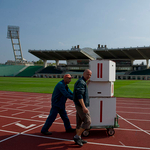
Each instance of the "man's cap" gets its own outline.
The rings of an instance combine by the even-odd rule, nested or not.
[[[65,73],[64,78],[72,78],[70,74],[66,74]]]

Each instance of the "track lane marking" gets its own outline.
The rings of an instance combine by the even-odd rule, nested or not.
[[[143,115],[147,114],[145,115],[150,115],[150,113],[146,113],[136,112],[128,112],[122,111],[118,111],[116,112],[123,113],[127,113],[140,114],[145,114]]]
[[[5,110],[0,111],[1,112],[9,111],[7,109]]]
[[[38,107],[40,108],[36,108],[32,109],[33,111],[38,109],[42,109],[44,107]]]
[[[150,135],[150,133],[149,133],[145,130],[144,130],[130,122],[121,116],[119,114],[118,116],[128,123],[135,127],[141,131],[149,135]]]
[[[29,121],[34,121],[32,122],[36,121],[35,122],[43,123],[46,121],[38,120],[30,119],[22,118],[14,117],[4,116],[0,115],[0,117],[7,118],[15,119]],[[133,131],[137,131],[142,132],[142,131],[134,129],[130,129],[120,128],[115,128],[115,130],[120,130]],[[54,122],[54,124],[62,124],[63,126],[63,123]],[[76,126],[76,124],[72,124],[70,125]],[[146,130],[144,131],[150,132],[150,130]],[[72,114],[69,115],[72,116]],[[38,116],[38,115],[37,114],[37,116]],[[47,114],[47,116],[48,116],[48,115]]]
[[[34,127],[28,130],[21,132],[24,133],[25,133],[32,130],[42,126],[44,125],[42,123],[41,125]],[[61,118],[62,117],[59,117],[55,119],[55,121]],[[74,112],[72,112],[68,114],[68,116],[73,113]],[[52,122],[55,123],[57,122]],[[61,124],[63,124],[62,122]],[[44,120],[44,122],[45,122],[45,121]]]
[[[105,144],[103,143],[89,142],[89,140],[87,144],[98,145],[102,146],[117,147],[124,148],[139,149],[145,149],[146,150],[146,149],[150,150],[150,148],[146,147],[143,147],[129,146],[117,145],[113,144]],[[37,137],[51,139],[55,140],[64,141],[73,142],[74,144],[74,141],[69,139],[65,139],[52,137],[42,136],[38,135],[28,134],[20,133],[23,135]]]
[[[17,109],[21,108],[28,107],[28,105],[24,105],[26,106],[22,106],[16,107]]]
[[[17,123],[22,121],[17,121],[9,124],[8,124],[1,126],[4,127]]]
[[[16,114],[11,114],[11,116],[17,115],[20,114],[25,113],[24,110],[23,112],[15,113]]]
[[[118,142],[122,144],[120,145],[126,146],[120,141]]]
[[[19,133],[17,134],[16,134],[7,138],[0,141],[1,142],[3,142],[10,139],[15,137],[21,134]]]

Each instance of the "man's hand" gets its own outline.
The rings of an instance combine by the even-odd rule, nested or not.
[[[84,113],[88,113],[88,109],[85,107],[83,107],[83,111]]]

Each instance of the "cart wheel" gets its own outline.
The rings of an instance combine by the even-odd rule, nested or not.
[[[84,130],[82,134],[84,137],[90,136],[88,135],[90,134],[89,130]]]
[[[109,128],[107,129],[107,133],[109,136],[113,136],[115,134],[115,130],[113,128]]]

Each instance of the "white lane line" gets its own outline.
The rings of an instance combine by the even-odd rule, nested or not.
[[[120,145],[126,146],[120,141],[118,142],[122,144]]]
[[[138,119],[130,119],[126,118],[126,120],[131,120],[136,121],[149,122],[150,122],[150,120]]]
[[[128,123],[130,124],[141,131],[149,135],[150,135],[150,133],[149,133],[145,130],[144,130],[130,122],[124,118],[119,115],[118,116]]]
[[[29,121],[33,121],[41,123],[44,123],[46,121],[38,120],[31,119],[21,118],[16,117],[4,116],[0,115],[0,117],[7,118],[15,119]],[[121,128],[115,128],[115,130],[119,130],[132,131],[137,131],[142,132],[140,130],[132,129],[127,129],[123,128],[125,129]],[[55,123],[58,124],[64,124],[62,123],[54,122],[55,125]],[[146,130],[144,131],[150,132],[150,130]],[[74,126],[76,125],[74,124],[70,124]],[[70,114],[71,116],[73,115],[71,114]],[[39,116],[38,114],[37,116]],[[43,115],[43,114],[42,113],[42,115]],[[47,114],[47,116],[48,116],[48,115]],[[35,117],[35,116],[34,115],[34,117]]]
[[[10,108],[2,108],[2,109],[15,110],[19,111],[32,112],[45,113],[49,113],[45,111],[46,112],[41,111],[37,111],[29,110],[20,109]]]
[[[31,119],[21,118],[16,117],[4,116],[0,115],[0,117],[7,118],[15,119],[29,121],[33,121],[41,123],[44,123],[46,121],[38,120]],[[115,128],[115,130],[119,130],[132,131],[137,131],[142,132],[142,131],[134,129],[127,129],[119,128]],[[54,124],[62,124],[63,126],[63,123],[54,122]],[[144,131],[150,132],[150,130],[146,130]],[[71,124],[71,125],[76,126],[75,124]],[[72,116],[72,114],[69,115]],[[38,114],[37,116],[39,116]],[[48,116],[48,115],[47,114],[47,116]]]
[[[44,115],[45,114],[39,114],[31,117],[32,118],[36,118],[36,117]],[[47,114],[47,116],[48,116],[48,115]]]
[[[32,104],[24,104],[22,105],[31,106],[40,106],[35,104],[34,105]],[[42,107],[46,107],[50,108],[51,105],[49,103],[47,106],[43,105]],[[11,103],[10,105],[14,105],[17,104],[17,105],[19,104],[17,103]],[[1,103],[7,104],[6,103],[6,102],[0,102]],[[18,107],[23,107],[21,106],[20,106]],[[23,103],[18,103],[21,104]],[[4,106],[5,106],[5,105],[4,104]],[[6,104],[6,106],[7,106],[7,105]],[[8,106],[9,106],[9,105],[8,105]]]
[[[145,106],[149,106],[150,104],[139,104],[135,103],[137,104],[133,103],[119,103],[118,101],[117,105],[121,104],[122,106],[122,104],[125,105],[130,105],[134,106],[138,105],[143,106],[141,105]]]
[[[20,133],[18,132],[10,131],[6,130],[2,130],[0,129],[1,132],[11,133],[16,134]]]
[[[28,105],[23,106],[15,107],[19,109],[20,108],[28,107]]]
[[[17,121],[9,124],[8,124],[1,126],[4,127],[17,123],[22,121]]]
[[[42,109],[44,107],[38,107],[40,108],[31,109],[34,111],[35,110]]]
[[[12,114],[12,116],[24,113],[26,112],[20,112],[18,113]]]
[[[124,148],[139,149],[143,149],[148,150],[146,149],[150,150],[150,148],[146,147],[142,147],[130,146],[125,146],[121,145],[109,144],[101,143],[89,142],[89,140],[87,144],[96,145],[104,146],[115,147]],[[38,135],[28,134],[20,133],[23,135],[36,137],[50,139],[56,140],[63,141],[73,142],[74,144],[74,141],[69,139],[55,138],[54,137],[42,136]]]
[[[129,107],[121,106],[117,106],[117,108],[125,108],[138,109],[150,109],[150,108],[146,108],[136,107]]]
[[[19,103],[22,104],[27,103],[32,101],[29,100],[27,101]]]
[[[9,111],[7,109],[5,110],[0,111],[1,112]]]
[[[137,129],[130,129],[122,128],[118,127],[120,128],[115,128],[115,130],[123,130],[128,131],[139,132],[143,132]],[[150,132],[150,130],[146,130],[144,131]]]
[[[38,102],[40,103],[36,103],[35,105],[43,104],[43,102]]]
[[[21,133],[25,133],[32,130],[37,128],[43,126],[43,124],[40,125],[30,129],[23,132]],[[62,117],[59,117],[55,119],[55,121],[61,118]],[[70,113],[69,112],[68,116],[73,113],[74,112]],[[52,122],[55,123],[57,122]],[[61,124],[63,124],[62,122]],[[45,121],[44,120],[44,122],[45,122]],[[72,125],[72,124],[71,123],[71,125]]]
[[[116,112],[123,113],[127,113],[140,114],[145,114],[143,115],[147,114],[145,115],[150,115],[150,113],[146,113],[136,112],[130,112],[122,111],[118,111]]]
[[[19,133],[15,135],[14,135],[0,141],[1,142],[3,142],[10,139],[19,135],[21,134]]]
[[[14,104],[8,104],[10,105],[4,105],[0,107],[2,108],[8,106],[12,106]]]

